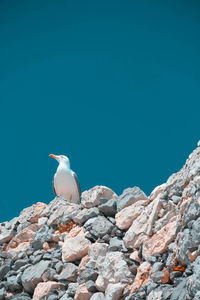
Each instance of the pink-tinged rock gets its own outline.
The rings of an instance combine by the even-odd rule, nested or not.
[[[120,299],[120,298],[122,295],[123,289],[124,291],[125,284],[119,283],[114,283],[116,284],[109,283],[107,287],[105,293],[105,299],[108,300],[113,300]]]
[[[4,233],[0,234],[0,245],[6,242],[8,242],[12,239],[13,235],[13,230],[10,230]]]
[[[137,272],[137,274],[133,283],[131,286],[131,294],[144,285],[149,281],[150,281],[150,277],[152,272],[152,268],[150,263],[148,262],[144,262],[138,267]]]
[[[11,248],[7,250],[8,253],[14,257],[12,258],[17,258],[18,254],[19,254],[24,251],[28,249],[30,245],[30,242],[24,242],[20,243],[16,248]]]
[[[179,202],[178,206],[180,215],[182,216],[184,213],[186,207],[190,201],[192,197],[193,196],[188,196],[190,197],[183,198],[181,202]]]
[[[159,196],[151,202],[133,222],[131,226],[126,233],[123,239],[126,246],[126,247],[131,248],[139,248],[141,244],[142,243],[146,240],[148,236],[152,234],[152,231],[153,225],[156,219],[161,208],[161,202]]]
[[[62,261],[65,262],[72,262],[78,259],[80,259],[86,255],[87,255],[89,247],[91,244],[91,243],[87,238],[86,240],[85,235],[82,229],[81,229],[79,233],[74,237],[72,237],[66,236],[64,242],[62,249]]]
[[[84,269],[85,264],[87,263],[88,259],[89,256],[87,255],[82,258],[78,268],[78,275],[80,275],[80,274]]]
[[[38,219],[40,218],[43,211],[47,206],[47,204],[41,202],[37,202],[37,203],[30,207],[26,208],[21,212],[19,217],[18,219],[20,223],[26,223],[24,222],[28,221],[32,223],[37,223]]]
[[[65,203],[63,204],[61,204],[57,207],[56,205],[56,209],[52,210],[49,220],[47,221],[47,225],[51,225],[58,224],[60,218],[68,215],[72,213],[72,212],[79,211],[79,204],[69,203],[65,201]]]
[[[117,199],[118,197],[112,190],[104,186],[96,186],[91,189],[82,193],[82,205],[87,208],[98,206],[103,203],[101,200],[102,198],[105,202],[105,199],[108,200],[109,200],[113,198]]]
[[[52,289],[58,289],[60,286],[61,285],[57,282],[53,281],[47,281],[49,282],[39,283],[38,284],[36,287],[34,291],[33,298],[31,299],[36,300],[42,300],[43,298],[44,297],[49,295]]]
[[[167,224],[172,222],[176,220],[176,206],[170,199],[164,209],[161,209],[161,210],[158,216],[159,216],[159,219],[155,222],[153,230],[154,233],[156,233],[161,229]]]
[[[150,255],[155,256],[153,255],[165,253],[164,252],[167,250],[168,245],[174,240],[176,229],[176,221],[174,221],[164,226],[164,227],[151,237],[146,240],[143,245],[143,256],[146,257]]]
[[[139,251],[135,250],[134,252],[130,254],[130,259],[135,261],[140,262],[141,261],[138,255]]]
[[[92,295],[92,293],[88,291],[85,283],[81,285],[80,284],[75,294],[74,299],[77,300],[89,300]]]
[[[36,232],[38,229],[38,225],[36,224],[31,224],[22,230],[16,235],[12,238],[7,247],[7,251],[8,250],[11,248],[15,248],[21,243],[27,242],[31,243],[34,237]]]
[[[144,209],[144,207],[148,202],[145,200],[140,200],[135,203],[131,205],[126,207],[120,211],[115,215],[116,224],[118,228],[123,229],[121,230],[127,229],[131,226],[133,221],[141,214]]]
[[[47,251],[49,249],[50,249],[48,242],[44,242],[43,245],[43,249]]]
[[[197,256],[197,250],[196,250],[192,252],[190,252],[189,249],[187,253],[189,260],[191,260],[193,262],[196,260]]]
[[[155,188],[151,193],[149,197],[150,202],[151,201],[155,199],[155,197],[156,199],[158,195],[163,192],[166,186],[166,183],[164,183],[160,185]]]

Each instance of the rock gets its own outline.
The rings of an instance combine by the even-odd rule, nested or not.
[[[89,248],[88,255],[88,259],[86,265],[85,263],[85,267],[96,268],[101,268],[102,265],[104,261],[106,254],[108,250],[108,245],[105,243],[99,243],[98,242],[91,244],[91,246]]]
[[[135,203],[124,208],[117,213],[115,217],[117,227],[123,230],[127,229],[131,226],[133,221],[143,212],[144,208],[144,206],[148,204],[147,200],[140,200]]]
[[[105,203],[100,205],[99,207],[99,211],[103,213],[105,216],[109,216],[111,217],[115,216],[115,215],[117,212],[117,200],[115,199],[111,199],[109,200]]]
[[[164,227],[151,237],[146,239],[143,246],[143,256],[146,257],[149,255],[153,255],[160,254],[164,253],[167,249],[168,245],[174,240],[176,229],[176,221],[174,221],[164,226]]]
[[[131,205],[135,203],[140,200],[146,200],[148,203],[148,199],[144,192],[138,187],[134,186],[136,187],[130,188],[128,188],[123,191],[122,195],[120,195],[118,200],[117,203],[117,210],[119,211],[126,207]]]
[[[69,283],[67,293],[68,296],[74,297],[75,293],[78,288],[78,283]]]
[[[122,239],[121,239],[117,237],[114,237],[110,239],[110,244],[108,250],[111,251],[120,251],[122,248],[122,241],[123,243]]]
[[[186,296],[187,295],[186,288],[188,279],[186,278],[182,280],[173,291],[171,296],[170,300],[180,300],[187,299]],[[188,299],[190,299],[189,297]]]
[[[7,299],[14,300],[31,300],[32,298],[26,293],[21,293],[17,294],[14,295],[10,298]]]
[[[7,288],[9,291],[15,293],[13,292],[18,292],[22,290],[22,286],[19,284],[18,279],[16,276],[11,276],[7,278]]]
[[[124,284],[118,283],[114,283],[116,284],[109,283],[107,287],[105,292],[105,296],[106,300],[111,300],[120,299],[121,296],[124,288],[125,286]]]
[[[47,206],[45,203],[37,202],[37,203],[30,207],[26,208],[21,212],[19,217],[18,220],[21,223],[25,223],[27,221],[33,223],[37,223],[38,220],[43,211]]]
[[[90,293],[87,289],[86,284],[83,284],[79,286],[75,294],[75,295],[74,299],[77,300],[89,300],[92,295],[92,293]]]
[[[24,288],[25,291],[29,293],[33,293],[34,290],[38,283],[42,282],[43,281],[42,276],[47,270],[49,265],[49,261],[41,261],[35,265],[29,267],[23,272],[21,280],[22,280],[22,284]]]
[[[96,286],[94,281],[90,280],[89,279],[86,283],[86,286],[88,291],[94,293],[92,292],[97,292]]]
[[[68,218],[73,215],[78,213],[80,209],[79,205],[77,204],[67,202],[61,199],[56,198],[52,204],[52,208],[49,210],[53,210],[52,211],[48,220],[47,223],[48,226],[58,224],[60,223],[60,219],[65,217],[66,216]]]
[[[105,300],[105,297],[103,293],[102,292],[98,292],[94,294],[93,294],[91,298],[89,299],[92,300]]]
[[[27,265],[28,263],[28,259],[19,259],[14,263],[13,270],[17,271],[19,269],[23,266]]]
[[[108,252],[105,257],[105,259],[102,264],[101,266],[98,266],[99,270],[99,275],[96,281],[96,286],[99,291],[105,291],[109,283],[120,283],[118,282],[125,283],[129,283],[132,279],[132,275],[125,260],[124,260],[123,256],[121,252]]]
[[[93,222],[91,226],[90,233],[95,236],[100,238],[111,232],[114,227],[114,225],[104,217],[103,216],[99,216],[97,217],[96,217],[94,222]]]
[[[63,280],[75,282],[77,278],[77,274],[78,268],[75,264],[71,263],[67,263],[59,276],[58,275],[58,279],[59,281],[63,281]]]
[[[98,206],[108,201],[109,200],[114,198],[117,199],[118,197],[112,190],[104,186],[96,186],[91,189],[82,193],[82,205],[87,208]]]
[[[83,224],[84,223],[89,219],[98,215],[99,215],[99,211],[97,207],[93,207],[89,209],[85,208],[78,213],[77,215],[73,217],[73,221],[79,224]]]
[[[0,289],[0,300],[4,300],[6,295],[6,289],[4,287]]]
[[[163,268],[164,264],[161,262],[155,262],[152,267],[152,273],[154,273],[158,271],[161,271]]]
[[[98,273],[97,270],[90,268],[85,268],[80,274],[78,280],[81,283],[85,282],[89,280],[96,281],[97,277],[98,277]]]
[[[134,252],[130,254],[130,259],[140,263],[141,260],[138,254],[139,254],[139,251],[135,250]]]
[[[14,230],[10,230],[4,233],[0,234],[0,245],[4,243],[5,243],[9,242],[12,238],[14,234],[13,231]]]
[[[142,285],[145,285],[149,280],[150,282],[150,277],[152,272],[152,268],[150,263],[146,262],[144,262],[138,267],[137,272],[137,274],[133,283],[131,286],[131,293],[135,292],[138,289],[142,287]]]
[[[37,232],[35,235],[33,240],[31,244],[32,248],[36,249],[34,250],[42,249],[43,245],[44,242],[51,241],[51,239],[52,235],[48,226],[47,225],[43,225]]]
[[[80,259],[88,253],[89,245],[90,247],[91,243],[88,239],[84,238],[86,237],[82,229],[78,234],[77,236],[71,238],[71,237],[66,236],[62,249],[62,261],[65,262],[72,262],[78,259]]]
[[[151,202],[144,210],[142,214],[135,219],[132,224],[128,231],[126,233],[123,239],[126,247],[129,248],[139,248],[142,242],[146,240],[148,236],[152,234],[152,229],[154,222],[156,219],[161,206],[161,202],[159,196]]]
[[[31,299],[36,300],[41,300],[46,296],[48,296],[53,289],[58,289],[60,286],[60,284],[54,281],[47,281],[49,282],[44,282],[38,283],[34,291],[33,298]]]
[[[6,275],[10,270],[10,265],[8,265],[4,264],[4,265],[0,267],[0,280],[4,279],[4,278]]]

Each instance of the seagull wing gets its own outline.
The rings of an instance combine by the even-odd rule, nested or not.
[[[77,188],[79,195],[79,199],[81,197],[81,193],[80,186],[78,179],[78,178],[75,172],[72,171],[72,174],[75,180],[77,187]]]
[[[52,181],[53,191],[56,196],[57,196],[54,184],[54,178]]]

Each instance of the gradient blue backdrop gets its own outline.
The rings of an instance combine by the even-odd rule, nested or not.
[[[154,187],[166,181],[169,176],[180,169],[188,155],[195,148],[199,137],[200,109],[200,3],[196,0],[167,1],[143,0],[138,1],[114,0],[89,1],[63,0],[55,1],[0,0],[0,113],[1,145],[0,149],[1,171],[1,200],[0,221],[8,220],[18,215],[22,209],[39,201],[47,203],[53,199],[52,178],[57,167],[57,162],[48,157],[49,153],[68,155],[71,160],[71,167],[78,175],[82,191],[97,185],[107,185],[119,194],[127,187],[137,185],[149,194]]]

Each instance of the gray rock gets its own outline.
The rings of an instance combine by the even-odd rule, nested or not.
[[[42,249],[43,243],[47,241],[50,241],[52,236],[52,232],[51,234],[49,227],[47,225],[43,225],[36,233],[34,238],[31,244],[32,248],[36,250],[41,249]]]
[[[200,291],[198,291],[195,295],[193,300],[200,300]]]
[[[173,195],[172,198],[171,198],[174,204],[178,204],[179,200],[180,202],[181,197],[176,195]]]
[[[90,280],[89,279],[86,283],[87,290],[90,292],[94,292],[92,293],[97,292],[96,286],[94,281]]]
[[[123,191],[122,195],[120,195],[118,200],[117,203],[117,211],[119,211],[128,206],[132,204],[133,204],[139,200],[148,200],[147,196],[146,195],[140,188],[135,186],[136,187],[130,188],[128,188]]]
[[[189,298],[186,298],[187,294],[187,290],[186,288],[188,280],[186,277],[184,280],[182,280],[180,284],[173,290],[170,300],[185,300]]]
[[[4,300],[6,295],[6,289],[4,287],[0,289],[0,300]]]
[[[148,284],[146,288],[147,295],[158,286],[158,284],[153,282],[148,282]]]
[[[94,293],[90,298],[90,300],[105,300],[105,297],[103,293],[101,292],[96,292],[98,293]]]
[[[98,276],[98,271],[91,268],[87,268],[83,270],[80,274],[78,278],[78,282],[81,283],[85,282],[89,280],[96,281],[96,280]]]
[[[0,267],[0,280],[4,279],[4,278],[6,275],[10,270],[10,266],[5,264],[4,265]]]
[[[19,293],[21,294],[16,294],[13,296],[9,298],[6,299],[10,300],[31,300],[32,298],[26,293]]]
[[[27,265],[28,263],[28,259],[18,259],[15,263],[13,267],[13,270],[17,271],[19,269],[23,266]]]
[[[46,299],[47,300],[59,300],[60,299],[57,295],[53,294],[49,295]]]
[[[38,254],[40,255],[33,256],[32,260],[31,258],[31,263],[34,264],[38,263],[40,260],[41,262],[41,260],[43,256],[43,254]]]
[[[111,251],[116,251],[121,250],[123,241],[121,241],[123,240],[117,237],[114,237],[110,239],[110,244],[108,250]]]
[[[43,281],[42,276],[47,270],[49,266],[49,261],[42,261],[34,265],[29,267],[23,272],[21,280],[22,280],[22,284],[24,288],[25,291],[29,293],[33,293],[34,290],[38,283]]]
[[[14,234],[13,235],[13,230],[10,230],[4,233],[0,234],[0,245],[4,243],[9,242],[12,238]]]
[[[73,297],[74,296],[76,291],[78,287],[78,283],[69,283],[67,291],[67,295]]]
[[[109,217],[115,216],[115,215],[117,212],[117,200],[115,199],[110,199],[110,200],[103,204],[99,206],[99,211],[103,213],[106,216],[111,216]]]
[[[120,299],[121,296],[125,285],[120,283],[114,283],[116,284],[109,283],[107,287],[105,292],[105,296],[106,300],[111,300]]]
[[[58,275],[58,279],[59,281],[63,281],[63,280],[75,282],[77,278],[77,274],[78,268],[75,264],[71,263],[66,263],[65,266],[60,275]]]
[[[154,256],[149,255],[149,257],[148,255],[146,259],[149,263],[154,264],[156,263],[156,257]]]
[[[8,277],[7,280],[7,289],[11,292],[18,292],[22,290],[22,286],[18,283],[18,278],[15,276],[10,276],[12,277]]]
[[[181,277],[182,276],[182,272],[178,271],[173,271],[171,272],[170,273],[170,280],[173,281],[175,281],[173,280],[177,277]]]
[[[95,207],[93,208],[87,209],[85,208],[79,212],[76,216],[73,217],[73,221],[79,224],[82,224],[86,222],[87,220],[91,218],[99,215],[99,211],[97,207]]]
[[[161,283],[161,279],[163,276],[163,272],[161,271],[156,271],[158,272],[154,272],[151,276],[152,281],[155,283]]]
[[[162,262],[155,262],[152,267],[152,273],[159,271],[161,271],[162,270],[164,265],[163,264]]]
[[[90,233],[95,236],[100,238],[111,232],[114,227],[114,225],[104,217],[102,216],[97,216],[91,226]]]
[[[58,274],[63,270],[64,266],[64,264],[60,261],[56,263],[55,267],[56,271]]]
[[[50,281],[54,281],[55,280],[57,276],[56,271],[52,268],[48,268],[46,272],[46,278]]]

